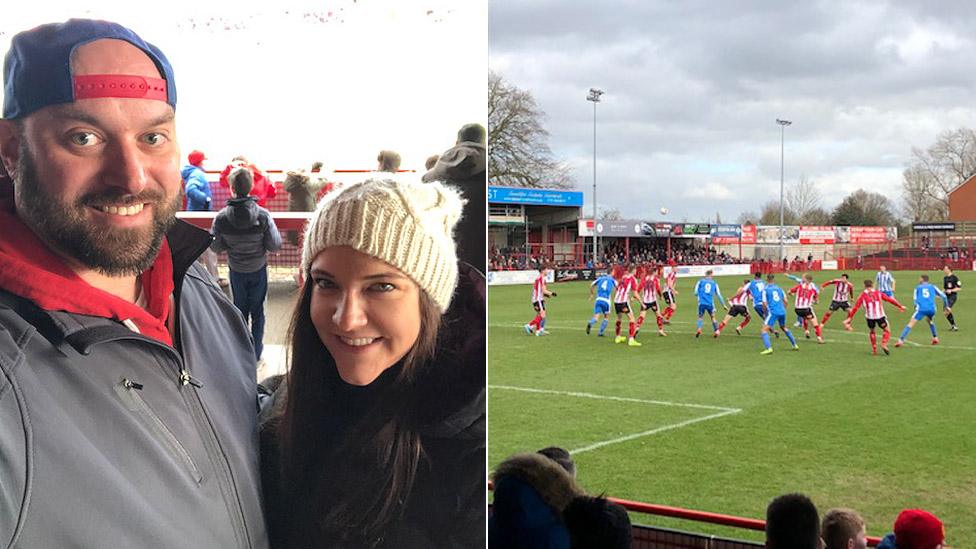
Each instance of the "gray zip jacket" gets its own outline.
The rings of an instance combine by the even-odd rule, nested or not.
[[[211,241],[207,233],[181,222],[166,235],[173,254],[177,324],[173,347],[136,333],[114,320],[40,309],[27,300],[0,289],[0,548],[106,547],[119,548],[267,548],[268,542],[261,506],[256,417],[256,386],[252,343],[239,313],[195,260]]]
[[[242,198],[234,198],[227,201],[227,206],[220,211],[214,219],[211,231],[215,238],[210,248],[216,252],[227,251],[229,268],[237,273],[254,273],[267,265],[267,252],[279,250],[283,242],[273,219],[268,211],[257,204],[253,196]]]

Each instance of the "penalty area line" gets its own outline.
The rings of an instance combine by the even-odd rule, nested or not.
[[[681,428],[702,422],[738,413],[741,410],[729,410],[710,415],[660,427],[653,429],[600,442],[579,448],[569,450],[570,455],[575,455],[612,445],[630,441],[640,438],[650,436],[664,432]]]

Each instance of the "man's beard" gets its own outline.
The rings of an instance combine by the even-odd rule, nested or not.
[[[75,260],[85,266],[108,276],[139,275],[153,265],[160,249],[164,235],[176,221],[175,213],[182,204],[179,192],[169,203],[164,203],[165,197],[159,190],[147,190],[137,195],[129,195],[119,189],[109,187],[102,191],[81,196],[72,203],[65,203],[56,193],[46,194],[38,179],[36,163],[26,143],[21,143],[17,173],[14,181],[18,215],[39,238],[58,252]],[[131,205],[145,203],[152,205],[152,220],[146,227],[120,228],[92,223],[89,219],[88,206]]]

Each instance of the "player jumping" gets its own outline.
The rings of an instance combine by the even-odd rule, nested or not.
[[[873,280],[864,280],[865,289],[856,301],[844,322],[845,329],[852,330],[851,322],[858,309],[863,305],[865,309],[865,316],[870,333],[870,338],[872,349],[872,354],[877,354],[877,341],[875,327],[883,328],[882,349],[886,355],[890,353],[887,344],[890,338],[890,329],[883,308],[883,302],[886,301],[898,307],[901,312],[906,308],[893,298],[873,288]]]
[[[635,318],[630,306],[630,297],[632,293],[639,301],[636,290],[637,286],[636,276],[634,276],[635,268],[634,264],[629,264],[614,293],[614,307],[617,315],[615,343],[621,343],[627,341],[629,346],[638,347],[642,345],[635,338],[636,325]],[[622,317],[625,313],[629,321],[629,337],[620,336],[621,332]]]
[[[808,323],[812,323],[816,334],[818,344],[823,344],[824,342],[822,335],[821,326],[816,316],[813,312],[812,307],[818,296],[819,292],[819,288],[812,280],[812,275],[806,274],[802,282],[789,290],[789,294],[795,294],[795,311],[798,317],[802,318],[806,337],[809,338],[809,334]]]
[[[666,284],[662,294],[667,305],[663,313],[663,320],[664,324],[670,324],[670,320],[678,306],[676,296],[678,292],[676,289],[677,270],[674,265],[669,266],[665,276]]]
[[[850,308],[850,301],[853,291],[853,285],[849,280],[849,275],[845,273],[839,278],[830,280],[821,285],[821,289],[831,285],[835,286],[833,297],[828,310],[824,315],[820,324],[824,326],[834,311],[841,309],[846,313]]]
[[[652,310],[655,315],[658,328],[658,333],[661,337],[667,335],[663,329],[663,317],[659,310],[657,300],[662,291],[660,283],[661,266],[656,266],[652,268],[651,272],[645,275],[638,288],[641,298],[641,311],[637,320],[637,328],[634,335],[637,336],[640,330],[648,310]]]
[[[945,309],[951,313],[946,294],[929,283],[929,278],[927,274],[921,274],[919,283],[914,292],[913,300],[915,305],[915,312],[895,343],[895,347],[901,347],[909,333],[916,323],[923,318],[927,319],[932,335],[932,345],[937,345],[939,342],[934,321],[935,309],[935,297],[938,296],[942,301]]]
[[[767,311],[761,333],[761,337],[765,348],[760,354],[765,355],[772,354],[773,350],[768,333],[775,331],[774,325],[778,323],[780,328],[790,341],[793,350],[799,350],[796,340],[786,325],[786,294],[774,282],[775,278],[773,274],[768,274],[762,297],[763,309]]]
[[[613,291],[617,284],[616,280],[608,273],[597,278],[590,286],[590,299],[594,299],[594,293],[597,295],[594,303],[593,316],[589,321],[586,327],[586,332],[589,336],[592,326],[597,322],[598,317],[602,317],[598,333],[598,336],[603,337],[609,321],[610,313],[610,307]]]
[[[699,338],[702,332],[703,316],[707,312],[711,320],[713,328],[713,333],[717,331],[718,327],[714,311],[714,298],[717,296],[724,309],[729,310],[721,294],[717,284],[712,278],[713,271],[708,269],[705,273],[705,278],[699,280],[696,284],[694,292],[698,299],[698,310],[697,329],[695,337]]]
[[[735,330],[738,335],[741,335],[741,329],[745,327],[752,319],[747,306],[750,295],[750,280],[744,279],[743,284],[729,301],[731,307],[721,322],[714,334],[714,337],[719,337],[722,330],[732,318],[742,315],[745,319],[737,326]]]
[[[556,292],[550,291],[547,288],[546,281],[547,275],[550,270],[549,266],[543,266],[538,277],[533,284],[532,299],[532,304],[534,309],[537,313],[536,317],[529,323],[523,326],[527,335],[532,335],[533,333],[537,336],[549,335],[545,329],[546,315],[545,299],[551,296],[557,296]]]

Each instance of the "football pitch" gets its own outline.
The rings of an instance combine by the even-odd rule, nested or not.
[[[678,308],[664,338],[658,336],[653,316],[648,317],[639,336],[642,348],[613,343],[613,321],[604,338],[585,334],[585,326],[593,311],[588,282],[554,283],[548,287],[559,295],[548,300],[547,337],[527,336],[522,326],[533,318],[530,286],[492,286],[489,290],[488,408],[489,428],[489,470],[510,454],[555,445],[572,451],[581,485],[590,493],[753,518],[764,518],[766,504],[776,495],[797,491],[811,495],[821,512],[833,507],[854,507],[866,518],[869,536],[888,534],[900,509],[927,508],[945,521],[948,546],[976,548],[976,289],[976,274],[957,271],[963,285],[954,312],[961,331],[951,332],[941,311],[936,320],[941,344],[934,346],[925,320],[913,328],[905,348],[893,348],[913,309],[911,297],[919,272],[895,272],[898,300],[909,309],[902,314],[889,303],[884,306],[892,330],[892,355],[872,355],[862,308],[852,324],[854,332],[843,331],[841,310],[826,323],[824,346],[803,337],[803,330],[791,327],[801,349],[792,351],[784,336],[773,340],[774,353],[763,357],[757,317],[737,336],[735,318],[715,340],[706,316],[703,337],[694,338],[698,302],[691,293],[696,279],[678,279]],[[631,515],[634,522],[760,541],[763,534],[666,518]],[[726,300],[746,276],[716,278]],[[850,272],[856,298],[874,272]],[[822,318],[834,289],[828,287],[814,311]],[[841,273],[813,273],[818,284]],[[941,289],[942,272],[930,272],[933,283]],[[785,290],[794,285],[779,275],[777,281]],[[790,327],[796,318],[789,308]]]

